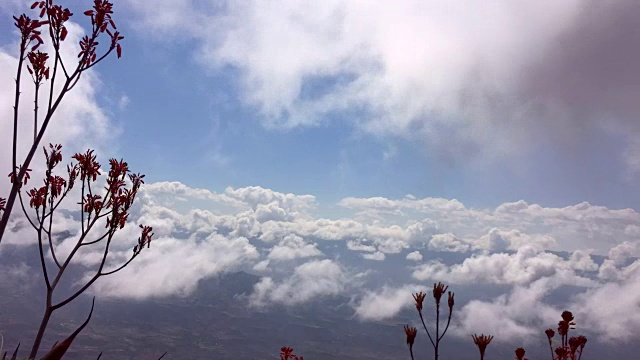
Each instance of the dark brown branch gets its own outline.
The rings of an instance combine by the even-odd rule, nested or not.
[[[47,291],[51,291],[52,287],[49,279],[48,274],[47,268],[44,255],[42,240],[42,222],[40,223],[40,227],[38,230],[38,246],[41,265],[43,272],[43,274],[47,288]]]
[[[424,321],[424,319],[421,311],[419,311],[419,315],[424,328],[428,335],[429,339],[434,347],[435,347],[435,344],[428,330]]]
[[[118,272],[126,267],[139,253],[138,251],[138,253],[134,253],[134,255],[124,264],[116,269],[106,272],[100,274],[103,276],[105,276],[113,274]]]
[[[25,216],[31,225],[36,231],[38,228],[33,222],[27,212],[22,199],[21,193],[19,190],[18,194],[21,206],[22,209]],[[38,220],[39,222],[39,217]]]
[[[101,262],[98,270],[94,276],[82,287],[72,295],[65,300],[57,304],[52,306],[52,309],[55,310],[67,304],[72,301],[80,295],[90,287],[102,274],[102,270],[105,264],[113,234],[112,234],[107,241]],[[78,246],[73,250],[77,250]]]
[[[102,240],[111,233],[111,230],[108,230],[106,233],[97,239],[96,240],[84,243],[84,242],[79,245],[81,246],[85,246],[92,245],[101,241]]]
[[[447,331],[450,324],[451,319],[452,315],[452,309],[450,309],[448,318],[446,327],[442,334],[438,339],[439,342],[442,338],[443,338]]]

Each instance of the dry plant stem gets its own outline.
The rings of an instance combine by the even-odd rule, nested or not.
[[[14,108],[13,131],[12,164],[12,170],[14,179],[18,179],[16,172],[17,166],[17,142],[18,140],[17,135],[18,123],[20,91],[22,69],[25,56],[26,44],[24,38],[21,45],[21,46],[17,72],[15,94]],[[0,221],[0,243],[6,226],[13,203],[10,196],[2,218]],[[14,192],[16,193],[20,186],[20,181],[14,181],[11,192],[13,196],[13,201],[15,201],[15,196]],[[25,171],[20,171],[23,176]],[[18,180],[22,181],[22,176]],[[26,171],[27,166],[23,167]]]
[[[424,319],[421,311],[419,311],[419,315],[424,328],[428,335],[429,339],[434,347],[435,347],[435,344],[432,339],[424,321]]]
[[[35,84],[35,90],[34,111],[34,129],[33,142],[35,143],[37,137],[38,119],[38,101],[39,89],[40,85],[37,81]]]
[[[410,355],[412,360],[416,360],[414,358],[413,352],[411,347],[409,350],[410,350]]]
[[[436,336],[435,334],[436,339],[434,347],[435,353],[434,358],[436,359],[434,360],[438,360],[439,354],[438,349],[439,351],[439,315],[440,311],[439,310],[440,308],[438,302],[436,305]]]

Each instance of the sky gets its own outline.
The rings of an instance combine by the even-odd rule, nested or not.
[[[67,99],[47,132],[47,141],[62,142],[71,152],[96,147],[101,158],[122,157],[148,180],[113,262],[122,259],[133,243],[137,222],[152,225],[158,238],[151,250],[126,270],[146,278],[145,288],[115,276],[96,284],[96,291],[112,296],[141,298],[179,294],[189,295],[199,280],[235,269],[250,269],[265,276],[249,299],[255,307],[271,303],[300,304],[317,297],[352,293],[354,310],[362,319],[379,320],[370,304],[391,318],[408,303],[409,294],[420,284],[441,280],[462,286],[473,281],[505,287],[491,299],[465,302],[459,333],[487,324],[481,313],[513,319],[508,327],[487,329],[505,337],[528,335],[539,321],[556,319],[559,308],[545,300],[550,291],[571,284],[582,290],[569,301],[603,339],[629,339],[640,332],[640,320],[624,310],[640,304],[640,261],[640,197],[636,187],[640,176],[640,101],[639,3],[631,1],[400,1],[395,2],[341,1],[215,1],[159,0],[153,2],[117,1],[114,18],[124,37],[122,59],[110,58],[88,74]],[[9,142],[18,38],[9,20],[0,22],[0,168],[9,169]],[[402,282],[374,287],[362,279],[374,277],[379,262],[399,261],[407,273]],[[65,53],[74,59],[74,45],[88,25],[77,8]],[[21,0],[0,2],[0,15],[5,19],[28,8]],[[28,139],[31,94],[24,90],[20,132]],[[60,217],[56,226],[78,230],[80,224],[71,217]],[[24,229],[16,227],[6,242],[20,247]],[[604,310],[602,305],[613,291],[623,294]],[[625,315],[621,325],[612,325],[607,318]],[[58,245],[63,253],[72,243],[61,238]],[[89,252],[82,263],[92,266],[96,258]],[[463,260],[449,260],[450,253],[463,255]],[[529,318],[516,319],[525,309]],[[357,264],[344,254],[356,254]]]

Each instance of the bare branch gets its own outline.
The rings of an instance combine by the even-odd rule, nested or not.
[[[38,228],[33,222],[27,212],[22,199],[21,193],[19,190],[18,194],[21,206],[22,209],[25,216],[31,225],[36,231]],[[38,220],[39,222],[39,218],[38,216]]]

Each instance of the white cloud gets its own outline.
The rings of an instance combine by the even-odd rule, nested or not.
[[[418,261],[422,261],[423,257],[423,255],[418,251],[414,251],[407,254],[406,258],[407,260]]]
[[[629,259],[633,257],[640,257],[640,239],[632,242],[628,241],[623,242],[613,247],[609,250],[608,257],[609,259],[614,261],[617,265],[621,265],[625,263]]]
[[[571,267],[576,270],[581,271],[597,271],[599,267],[593,260],[588,251],[580,250],[575,250],[571,255],[568,261]]]
[[[600,339],[611,343],[629,341],[635,338],[640,331],[640,315],[636,310],[640,305],[640,262],[637,261],[620,270],[616,276],[605,276],[610,282],[577,295],[575,300],[571,306],[579,320],[578,325],[587,329],[592,329],[596,331]],[[611,273],[611,262],[608,267]]]
[[[298,258],[321,256],[322,252],[317,248],[317,244],[313,243],[306,243],[303,238],[293,234],[284,237],[280,243],[272,248],[267,257],[271,260],[290,260]]]
[[[378,261],[384,261],[386,257],[384,253],[379,251],[372,253],[363,253],[362,256],[364,259]]]
[[[249,299],[252,306],[265,306],[271,303],[279,303],[293,305],[301,303],[324,296],[336,296],[344,291],[348,281],[347,276],[340,265],[331,260],[326,259],[311,261],[296,267],[292,276],[279,282],[269,277],[262,278],[260,282],[255,285],[254,290]]]
[[[428,248],[435,251],[458,252],[465,252],[469,249],[469,245],[463,242],[459,239],[452,233],[445,233],[443,234],[437,234],[432,236],[429,242]]]
[[[544,279],[540,279],[526,286],[517,286],[508,294],[501,295],[489,302],[476,300],[472,300],[462,307],[458,315],[458,326],[451,330],[461,336],[467,336],[471,333],[488,333],[494,335],[496,341],[509,342],[516,340],[521,340],[539,333],[543,329],[553,327],[557,322],[562,311],[545,304],[543,300],[546,294],[555,287],[551,285]]]
[[[525,245],[534,247],[537,251],[554,248],[556,244],[556,240],[547,235],[530,235],[521,233],[518,229],[504,230],[496,228],[492,228],[487,235],[482,236],[477,242],[477,246],[481,248],[485,248],[490,251],[495,252],[501,252],[509,250],[516,250]]]
[[[633,225],[637,223],[637,213],[627,210],[615,210],[584,204],[563,208],[547,208],[522,202],[505,204],[494,209],[477,210],[446,199],[420,199],[408,197],[398,200],[380,198],[360,204],[393,213],[387,217],[358,216],[358,209],[340,219],[318,218],[309,202],[312,197],[278,193],[268,189],[234,190],[236,195],[191,188],[179,183],[145,184],[132,211],[130,221],[114,240],[108,266],[112,268],[127,259],[138,235],[137,223],[152,225],[156,234],[151,246],[122,273],[100,279],[92,289],[102,296],[142,299],[175,295],[187,295],[194,290],[200,280],[241,269],[250,269],[266,276],[258,283],[249,299],[254,306],[266,306],[273,303],[292,305],[340,294],[356,296],[352,305],[361,319],[375,320],[392,317],[411,303],[412,286],[384,287],[374,291],[365,287],[364,276],[374,277],[376,264],[372,261],[358,262],[363,269],[351,269],[346,256],[333,255],[333,260],[314,259],[290,269],[294,263],[285,260],[323,256],[319,249],[329,241],[344,241],[347,249],[370,260],[384,260],[387,254],[406,250],[408,260],[420,261],[425,248],[453,250],[481,250],[455,265],[432,261],[414,266],[412,276],[419,281],[442,281],[453,285],[478,284],[499,285],[509,288],[505,294],[496,293],[492,301],[459,301],[464,322],[457,331],[495,331],[496,336],[509,332],[504,339],[522,336],[554,324],[559,312],[545,304],[549,291],[565,285],[577,286],[575,293],[580,295],[569,304],[569,309],[588,309],[579,314],[580,323],[595,329],[603,329],[624,340],[640,329],[640,323],[632,316],[624,319],[623,326],[607,324],[607,316],[619,316],[634,302],[640,261],[624,267],[635,245]],[[568,229],[587,229],[601,249],[607,249],[611,258],[598,267],[583,242],[572,242]],[[79,231],[79,224],[69,216],[54,217],[54,229],[69,230],[69,239],[58,235],[54,241],[59,254],[69,253]],[[8,244],[33,245],[33,236],[23,219],[17,217],[6,238]],[[569,248],[576,246],[566,260],[543,249],[548,238],[555,238]],[[87,249],[78,256],[78,264],[89,268],[97,265],[100,253],[96,250]],[[492,249],[517,248],[514,253],[493,253],[487,250],[488,239],[492,234],[503,239],[503,245]],[[263,204],[272,204],[286,212],[275,220],[258,215]],[[482,328],[490,316],[504,317],[504,329]],[[601,317],[594,309],[610,307]],[[262,257],[251,242],[260,242]],[[582,222],[595,222],[599,226],[589,227]],[[610,234],[620,234],[619,238],[609,239]],[[606,297],[617,292],[627,295]],[[462,236],[452,232],[455,225]],[[604,340],[609,335],[598,333]]]
[[[468,157],[472,155],[507,156],[526,151],[541,140],[573,143],[577,135],[576,127],[592,133],[604,127],[620,134],[629,129],[637,133],[638,127],[632,120],[639,107],[626,95],[635,91],[638,79],[635,75],[620,77],[616,69],[632,75],[640,53],[630,45],[636,38],[632,30],[637,9],[624,2],[611,2],[597,15],[588,10],[591,4],[576,0],[558,2],[549,0],[535,2],[500,0],[488,4],[482,1],[399,1],[392,4],[361,1],[286,2],[236,1],[213,5],[187,1],[165,1],[153,8],[142,6],[134,1],[127,2],[139,17],[135,22],[139,29],[160,40],[174,41],[177,34],[197,41],[199,45],[193,55],[204,67],[214,70],[231,68],[237,71],[244,103],[260,112],[264,125],[287,128],[314,125],[354,108],[363,109],[361,117],[348,116],[345,120],[370,133],[417,139],[433,145],[448,156]],[[629,65],[620,63],[614,54],[630,60]],[[631,35],[631,41],[609,41]],[[171,15],[158,10],[166,7],[172,8]],[[578,45],[566,48],[566,42]]]
[[[237,271],[243,263],[258,258],[258,251],[244,238],[226,238],[217,234],[213,234],[201,241],[196,240],[194,236],[189,239],[157,238],[153,241],[151,248],[145,250],[140,256],[121,272],[101,279],[94,284],[92,290],[102,296],[109,296],[139,299],[150,297],[160,297],[172,295],[189,295],[196,287],[199,280],[218,275],[225,272]]]
[[[413,304],[412,294],[418,292],[421,286],[417,285],[405,285],[401,287],[395,287],[385,286],[375,291],[366,291],[357,301],[353,306],[357,316],[363,320],[383,320],[391,318],[395,316],[402,310],[409,307]]]
[[[348,249],[353,251],[370,252],[375,252],[376,248],[375,247],[370,245],[363,244],[361,243],[367,240],[365,239],[361,239],[363,240],[348,240],[347,243],[347,247]]]
[[[587,278],[576,275],[574,269],[576,261],[566,261],[554,254],[543,252],[537,252],[533,247],[523,246],[515,254],[500,253],[485,255],[477,255],[467,258],[460,264],[448,266],[438,261],[432,261],[414,268],[413,277],[418,280],[436,280],[459,284],[480,283],[518,285],[525,285],[547,277],[561,284],[568,284],[580,286],[594,286],[593,282]]]

